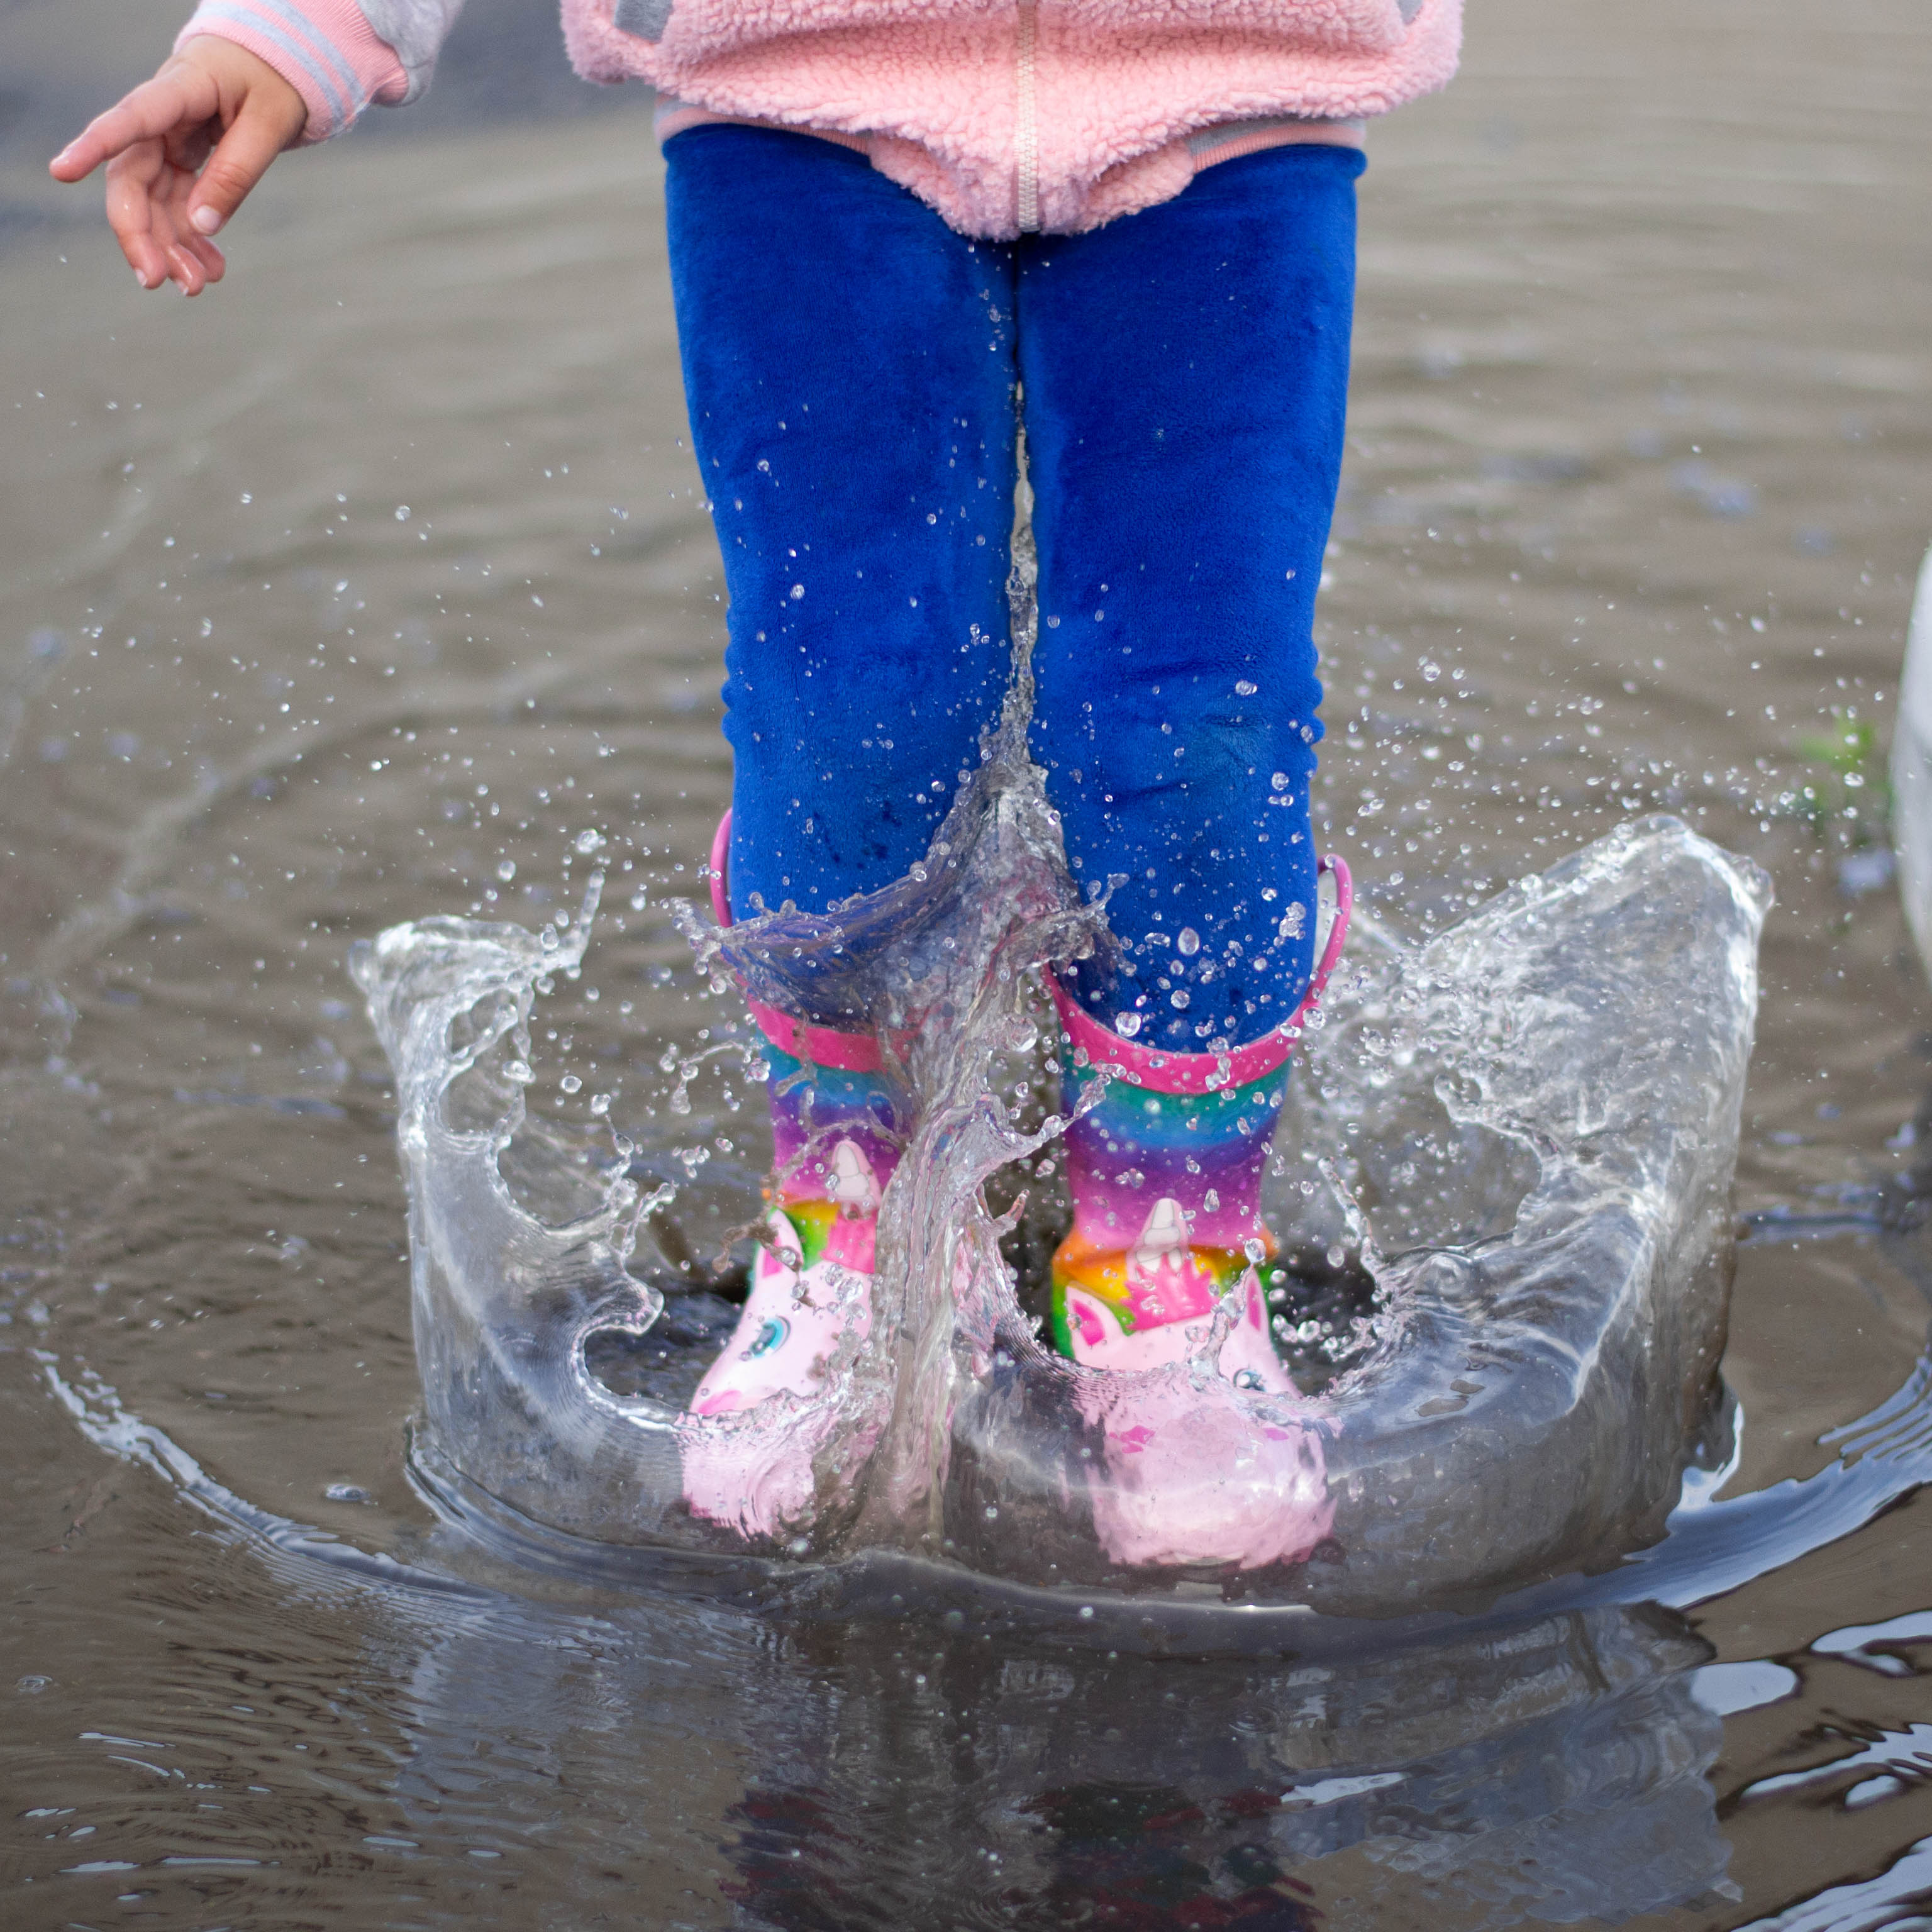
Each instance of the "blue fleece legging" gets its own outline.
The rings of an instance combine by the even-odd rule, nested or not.
[[[1354,185],[1363,158],[1337,146],[1288,146],[1216,164],[1173,200],[1083,236],[969,240],[851,150],[809,135],[706,124],[667,143],[670,255],[694,447],[712,506],[730,598],[724,728],[735,756],[730,884],[734,910],[792,901],[808,910],[888,883],[922,856],[998,709],[1010,667],[1006,584],[1020,416],[1028,436],[1041,611],[1031,740],[1078,878],[1113,887],[1107,915],[1122,950],[1112,966],[1086,968],[1076,990],[1102,1022],[1178,1051],[1250,1040],[1292,1012],[1310,976],[1315,867],[1308,808],[1320,698],[1311,623],[1340,463],[1354,279]]]

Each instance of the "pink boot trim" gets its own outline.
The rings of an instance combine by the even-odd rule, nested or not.
[[[883,1061],[878,1040],[871,1035],[848,1034],[806,1022],[795,1022],[776,1009],[748,997],[746,1004],[752,1018],[768,1042],[791,1058],[820,1066],[850,1072],[874,1072],[881,1070]]]
[[[1322,858],[1318,870],[1333,874],[1336,888],[1336,910],[1328,938],[1304,1000],[1290,1018],[1258,1039],[1225,1053],[1186,1053],[1154,1049],[1130,1041],[1105,1028],[1076,1002],[1056,975],[1048,980],[1060,1022],[1075,1047],[1084,1050],[1093,1065],[1113,1067],[1136,1086],[1150,1091],[1180,1095],[1201,1095],[1248,1084],[1276,1070],[1290,1055],[1334,970],[1344,946],[1352,908],[1352,885],[1348,865],[1336,855]]]

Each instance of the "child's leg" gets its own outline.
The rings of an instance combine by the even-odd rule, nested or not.
[[[725,730],[734,754],[730,896],[737,915],[792,901],[810,912],[897,878],[925,853],[962,772],[978,765],[980,730],[996,716],[1010,667],[1005,591],[1016,466],[1010,252],[967,241],[855,153],[814,136],[716,124],[688,130],[667,144],[667,202],[672,273],[694,445],[718,530],[730,599]],[[816,1386],[825,1355],[866,1322],[876,1213],[908,1124],[868,1040],[845,1038],[766,1013],[779,1188],[744,1318],[693,1404],[712,1414]]]
[[[1352,304],[1356,149],[1301,145],[1268,151],[1206,170],[1179,197],[1087,235],[1046,242],[1024,262],[1019,296],[1020,352],[1040,563],[1036,743],[1079,876],[1091,884],[1124,874],[1108,914],[1126,955],[1117,986],[1082,984],[1083,1004],[1110,1026],[1132,1014],[1141,1042],[1190,1052],[1255,1039],[1294,1011],[1312,962],[1315,861],[1306,825],[1320,698],[1311,622],[1340,467]]]
[[[889,883],[923,855],[963,768],[976,766],[980,728],[996,716],[1010,668],[1006,580],[1016,464],[1010,252],[967,240],[857,154],[816,136],[711,124],[676,136],[665,148],[670,262],[694,445],[718,530],[730,599],[725,731],[735,755],[730,884],[734,911],[794,900],[805,910]]]
[[[1035,741],[1078,876],[1094,886],[1118,875],[1108,909],[1120,958],[1083,968],[1070,988],[1082,1010],[1123,1041],[1165,1056],[1162,1066],[1122,1048],[1123,1078],[1068,1138],[1077,1223],[1055,1272],[1063,1347],[1090,1359],[1168,1360],[1218,1292],[1273,1244],[1258,1220],[1258,1178],[1286,1076],[1276,1061],[1214,1078],[1214,1055],[1257,1041],[1292,1016],[1309,984],[1318,920],[1309,800],[1320,698],[1311,622],[1340,466],[1353,290],[1354,150],[1295,146],[1227,162],[1205,172],[1178,198],[1092,233],[1044,243],[1022,260],[1018,342],[1041,563]]]

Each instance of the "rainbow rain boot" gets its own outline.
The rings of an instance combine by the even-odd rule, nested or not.
[[[1318,926],[1318,962],[1307,994],[1292,1018],[1260,1039],[1228,1052],[1192,1054],[1152,1049],[1109,1032],[1053,982],[1064,1039],[1063,1080],[1070,1112],[1105,1070],[1111,1074],[1098,1100],[1070,1126],[1064,1137],[1075,1225],[1053,1257],[1052,1324],[1059,1352],[1084,1366],[1138,1372],[1183,1361],[1198,1348],[1217,1309],[1232,1292],[1241,1298],[1238,1318],[1218,1353],[1220,1373],[1240,1388],[1286,1394],[1293,1386],[1270,1342],[1262,1271],[1278,1250],[1258,1211],[1262,1175],[1287,1087],[1288,1058],[1341,953],[1352,902],[1348,868],[1334,857],[1322,860],[1326,933]]]
[[[876,1039],[797,1021],[754,999],[748,1010],[765,1042],[774,1145],[775,1196],[754,1264],[750,1294],[730,1340],[699,1384],[688,1407],[698,1416],[719,1416],[751,1407],[782,1390],[808,1397],[821,1387],[830,1357],[849,1335],[861,1344],[869,1333],[878,1219],[885,1189],[897,1165],[908,1126],[907,1097],[885,1074]],[[714,839],[710,869],[713,909],[722,927],[733,922],[723,881],[731,820],[727,813]]]

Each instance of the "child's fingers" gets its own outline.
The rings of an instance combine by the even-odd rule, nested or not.
[[[117,239],[145,288],[172,278],[190,296],[224,276],[226,258],[209,238],[232,214],[277,155],[301,135],[308,112],[300,92],[264,60],[225,39],[202,35],[187,44],[156,75],[88,124],[49,165],[56,178],[73,183],[107,163],[107,212]]]
[[[201,265],[206,283],[212,284],[220,280],[226,272],[226,257],[220,248],[210,238],[191,232],[183,238],[181,245],[190,252]]]
[[[307,112],[292,88],[286,88],[286,102],[266,100],[252,92],[208,158],[188,199],[188,221],[199,235],[212,236],[224,226],[277,157],[300,130]],[[293,103],[295,118],[291,121],[286,103]]]
[[[152,204],[153,230],[158,238],[165,238],[172,278],[190,296],[221,278],[225,272],[225,256],[216,242],[195,231],[188,220],[188,202],[196,184],[195,167],[206,153],[206,141],[190,142],[184,151],[181,142],[170,141],[163,190]]]
[[[164,242],[155,230],[163,215],[162,178],[166,164],[160,141],[140,142],[116,154],[110,164],[106,176],[106,207],[109,222],[125,256],[145,287],[155,288],[169,274]]]
[[[170,278],[177,284],[184,296],[192,296],[199,294],[209,280],[201,262],[185,244],[178,242],[170,246],[166,252]]]
[[[92,122],[49,164],[54,178],[70,184],[80,180],[97,167],[140,142],[158,140],[176,128],[208,119],[217,112],[218,103],[212,81],[193,68],[178,64],[138,87]]]

